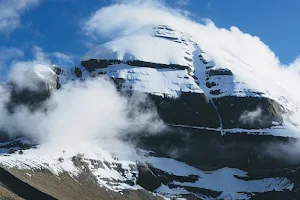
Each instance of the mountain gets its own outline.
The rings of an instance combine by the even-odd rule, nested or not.
[[[122,141],[131,147],[115,148],[120,141],[113,141],[108,148],[105,140],[91,142],[81,141],[75,146],[38,143],[27,138],[21,133],[15,134],[13,138],[4,136],[0,144],[2,175],[0,179],[1,187],[25,199],[47,198],[52,199],[160,199],[165,198],[206,199],[296,199],[299,195],[299,159],[288,160],[299,155],[293,151],[283,152],[282,147],[297,143],[297,126],[289,117],[298,109],[298,105],[285,89],[271,79],[260,67],[233,54],[223,46],[211,41],[200,40],[189,34],[167,25],[147,26],[129,36],[121,37],[93,48],[82,57],[80,66],[73,69],[65,69],[58,66],[37,66],[26,71],[24,78],[29,85],[20,85],[17,78],[3,87],[10,93],[6,110],[12,114],[17,113],[20,105],[28,107],[34,112],[43,109],[44,102],[54,96],[68,84],[76,81],[83,82],[100,77],[108,79],[115,84],[117,91],[125,98],[134,98],[141,95],[146,95],[146,101],[151,103],[167,127],[162,132],[153,134],[150,130],[144,129],[134,134],[130,132],[122,136]],[[63,122],[58,119],[52,126],[58,126]],[[121,156],[125,152],[131,155],[130,158]],[[73,138],[62,138],[62,140],[72,140]],[[3,136],[7,130],[3,129]]]

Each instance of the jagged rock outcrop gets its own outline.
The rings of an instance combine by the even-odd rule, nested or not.
[[[165,64],[149,62],[138,60],[127,61],[115,60],[105,60],[89,59],[91,60],[83,61],[82,60],[81,65],[86,68],[89,72],[91,72],[97,69],[106,68],[112,65],[117,64],[126,64],[130,66],[142,67],[146,67],[158,69],[168,68],[171,69],[176,69],[183,70],[188,69],[188,66],[183,66],[176,64],[168,64],[170,65]]]

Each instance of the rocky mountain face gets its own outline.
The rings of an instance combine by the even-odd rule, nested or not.
[[[37,195],[49,195],[57,199],[158,199],[162,197],[169,198],[202,199],[296,199],[300,197],[299,159],[291,161],[275,154],[283,153],[279,147],[297,142],[290,128],[292,124],[285,117],[292,113],[297,104],[287,98],[279,86],[270,84],[261,84],[266,80],[260,79],[258,84],[254,84],[258,77],[263,77],[253,67],[248,65],[225,50],[218,57],[209,54],[190,36],[167,26],[162,25],[147,29],[143,34],[124,37],[96,47],[83,56],[80,67],[65,69],[52,65],[52,75],[39,80],[36,91],[26,88],[19,91],[13,82],[7,86],[11,92],[8,110],[12,112],[15,105],[23,104],[30,105],[33,109],[52,95],[66,83],[77,80],[82,81],[96,77],[109,77],[115,84],[119,92],[130,96],[137,93],[146,94],[155,107],[159,115],[168,126],[163,133],[155,134],[142,133],[133,135],[129,133],[123,140],[131,143],[140,159],[134,160],[119,160],[103,150],[100,146],[83,146],[77,149],[57,149],[49,151],[21,138],[0,144],[0,162],[4,170],[22,181],[21,187],[32,187],[39,191]],[[57,189],[56,180],[53,176],[65,181],[69,189]],[[24,198],[28,198],[21,192],[6,184],[4,179],[0,178],[5,187]],[[298,153],[290,152],[283,157],[297,157]],[[227,65],[220,65],[219,59],[226,60]],[[83,192],[82,187],[91,192]],[[37,68],[34,74],[39,75]]]

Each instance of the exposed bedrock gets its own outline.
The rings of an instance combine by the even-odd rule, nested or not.
[[[213,100],[222,119],[223,123],[223,128],[237,128],[254,129],[269,128],[276,124],[282,124],[283,120],[282,116],[285,112],[283,108],[280,104],[273,100],[268,98],[262,97],[244,97],[228,96],[218,98],[214,98]]]
[[[275,125],[283,125],[283,116],[287,111],[276,101],[266,97],[248,96],[244,97],[232,96],[226,96],[210,99],[203,93],[182,92],[178,98],[171,98],[167,95],[159,96],[152,94],[147,94],[152,98],[150,98],[155,104],[158,112],[162,119],[167,123],[201,127],[216,128],[221,127],[220,121],[218,115],[220,116],[222,122],[223,128],[233,128],[256,129],[270,128]],[[116,78],[112,78],[119,90],[121,90],[125,81],[124,79]],[[210,102],[213,101],[214,105]]]
[[[217,191],[209,189],[198,187],[188,186],[189,183],[192,184],[202,179],[203,177],[194,174],[180,176],[164,171],[155,167],[148,163],[145,163],[143,167],[149,169],[146,173],[143,170],[139,171],[139,184],[142,186],[151,184],[153,188],[145,188],[151,191],[155,190],[163,184],[170,188],[182,188],[191,193],[190,194],[180,196],[189,199],[202,199],[201,196],[208,197],[212,199],[220,199],[218,198],[222,193],[222,191]],[[300,183],[299,168],[286,168],[282,169],[253,170],[251,170],[245,177],[241,177],[234,175],[236,179],[247,181],[254,181],[261,180],[263,183],[265,178],[272,178],[276,177],[277,180],[284,180],[289,179],[293,184],[293,188],[290,190],[287,189],[282,191],[255,192],[250,192],[248,198],[252,200],[277,199],[279,200],[284,199],[299,199],[300,195]],[[147,174],[152,174],[148,177]],[[230,184],[230,182],[227,183]]]
[[[1,88],[0,95],[8,98],[0,102],[4,104],[5,111],[1,111],[8,116],[14,114],[16,110],[18,110],[20,106],[24,106],[30,111],[34,111],[41,108],[42,104],[48,99],[50,98],[52,94],[56,91],[57,87],[57,80],[58,82],[57,74],[49,68],[45,67],[41,72],[36,68],[30,68],[29,70],[25,71],[23,75],[24,83],[17,82],[13,80],[7,83],[0,86]],[[0,127],[0,141],[7,141],[11,139],[4,130],[3,132],[4,127]],[[15,133],[17,138],[22,133]],[[48,71],[44,70],[47,69]]]
[[[11,87],[10,100],[8,106],[9,110],[12,111],[14,107],[20,105],[24,105],[34,109],[39,107],[41,103],[48,99],[51,95],[52,94],[52,90],[48,87],[48,85],[42,82],[38,85],[39,90],[31,90],[27,88],[22,89],[20,90],[15,88],[14,84],[11,84],[10,89]]]
[[[57,88],[58,77],[54,70],[49,67],[43,66],[41,70],[37,67],[30,68],[24,72],[23,77],[23,83],[18,80],[17,81],[13,80],[4,86],[6,89],[4,92],[10,93],[10,99],[7,106],[10,112],[13,112],[14,107],[20,105],[24,105],[32,109],[35,109],[39,107],[41,103],[48,99],[51,95]]]
[[[150,95],[150,99],[155,103],[158,113],[165,122],[171,124],[176,124],[192,126],[202,126],[215,128],[219,128],[219,122],[217,114],[211,102],[204,93],[182,93],[180,97],[175,99],[160,96]]]
[[[105,60],[89,59],[91,60],[83,61],[82,60],[81,65],[90,72],[95,70],[96,69],[106,68],[114,64],[122,64],[120,63],[126,64],[131,66],[142,67],[146,67],[159,69],[164,68],[177,69],[181,70],[188,69],[188,66],[184,66],[176,64],[166,64],[156,63],[138,60],[125,61],[117,60]]]
[[[271,99],[263,97],[245,97],[227,96],[213,99],[216,109],[204,93],[182,93],[180,97],[175,99],[160,96],[150,95],[156,106],[159,114],[164,121],[171,124],[177,124],[190,126],[214,128],[220,127],[220,122],[218,119],[218,114],[220,115],[224,129],[231,128],[256,129],[260,129],[269,128],[275,125],[283,125],[283,116],[286,112],[284,108],[277,102]]]
[[[284,145],[290,145],[297,140],[281,137],[277,137],[265,135],[255,135],[244,133],[234,133],[221,136],[221,132],[188,128],[170,128],[170,129],[161,134],[154,135],[144,134],[140,134],[132,139],[136,146],[145,149],[155,152],[155,156],[172,158],[196,167],[209,170],[224,167],[230,167],[248,170],[255,169],[274,169],[295,166],[300,163],[300,159],[294,159],[300,156],[300,153],[291,152],[285,152],[280,148]]]

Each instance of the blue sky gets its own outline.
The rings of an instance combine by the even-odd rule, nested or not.
[[[1,29],[1,20],[6,20],[8,18],[0,19],[0,51],[6,48],[15,48],[25,53],[23,55],[8,56],[7,60],[2,58],[2,66],[8,66],[11,61],[16,57],[24,59],[32,57],[32,48],[35,44],[40,47],[46,52],[61,52],[73,56],[75,63],[78,63],[78,59],[89,49],[85,43],[85,37],[81,30],[82,26],[81,22],[102,7],[112,4],[112,0],[46,0],[42,1],[36,0],[0,0],[0,11],[6,7],[5,2],[14,1],[34,1],[35,3],[23,9],[17,10],[18,16],[20,21],[18,26],[9,31]],[[297,56],[300,55],[300,28],[299,23],[300,15],[299,11],[300,5],[300,1],[294,0],[244,0],[246,1],[234,0],[168,0],[164,2],[169,6],[175,8],[180,8],[189,11],[194,19],[209,18],[219,27],[229,28],[231,26],[236,26],[244,32],[260,37],[263,42],[270,46],[271,50],[275,52],[283,64],[287,64],[294,61]],[[107,38],[101,38],[100,41],[105,42]]]

